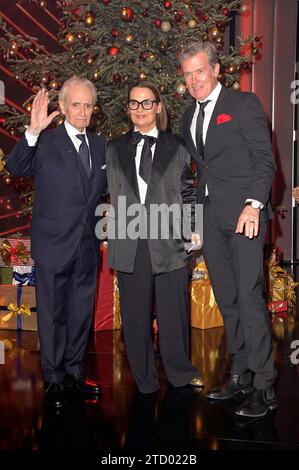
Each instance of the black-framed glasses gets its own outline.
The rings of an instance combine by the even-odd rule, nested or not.
[[[137,110],[139,107],[140,104],[144,110],[151,110],[155,102],[157,104],[159,103],[158,100],[153,100],[147,99],[140,102],[136,100],[128,100],[128,106],[130,110]]]

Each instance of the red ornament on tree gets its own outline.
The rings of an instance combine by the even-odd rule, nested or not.
[[[134,11],[129,7],[125,7],[121,9],[121,17],[124,22],[132,22],[134,18]]]
[[[222,13],[224,16],[228,16],[230,12],[228,8],[224,7],[226,8],[223,8]]]
[[[155,26],[159,28],[161,25],[161,20],[157,18],[157,19],[154,20],[154,22]]]
[[[184,17],[184,13],[181,11],[176,11],[175,14],[175,21],[179,23],[180,22],[182,21]]]
[[[143,17],[146,18],[150,15],[149,14],[148,10],[144,10],[142,14]]]
[[[102,0],[102,2],[104,5],[108,5],[110,2],[110,0]]]
[[[115,57],[120,52],[120,48],[116,46],[113,46],[109,48],[108,47],[107,54],[113,57]]]
[[[114,37],[118,37],[120,33],[119,32],[118,30],[114,29],[111,30],[111,35]]]
[[[139,56],[139,59],[142,61],[146,61],[148,56],[147,57],[147,53],[145,52],[141,52]]]
[[[80,15],[80,9],[81,8],[77,7],[73,10],[73,14],[77,17],[81,16]]]
[[[167,11],[168,10],[172,7],[172,5],[171,1],[164,1],[164,7]]]
[[[113,75],[113,82],[120,82],[121,80],[121,75],[118,73],[117,73]]]

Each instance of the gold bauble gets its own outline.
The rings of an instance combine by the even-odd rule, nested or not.
[[[132,44],[135,38],[131,33],[129,34],[127,34],[124,39],[126,40],[124,41],[128,44]]]
[[[181,82],[177,85],[176,90],[176,92],[181,95],[185,94],[185,93],[187,89],[184,83],[182,82]]]
[[[66,39],[68,43],[74,43],[75,41],[75,36],[71,33],[70,32],[65,36],[65,40]],[[79,38],[79,35],[78,36]]]
[[[11,45],[9,47],[11,51],[16,52],[18,51],[19,46],[17,42],[13,40],[10,44]]]
[[[234,90],[239,90],[240,89],[240,85],[239,82],[234,82],[233,87]]]
[[[6,185],[11,185],[12,183],[12,176],[10,174],[6,174],[8,175],[5,175],[3,179]],[[12,132],[11,133],[13,136]]]
[[[56,80],[52,80],[49,85],[50,85],[51,88],[56,89],[58,86],[59,85],[57,81]]]
[[[192,29],[196,28],[197,25],[197,21],[194,19],[190,19],[188,22],[188,26],[191,30]]]
[[[94,24],[95,20],[94,16],[92,15],[94,14],[88,13],[86,16],[84,21],[87,26],[92,26]]]
[[[147,74],[143,71],[141,71],[138,75],[139,79],[142,80],[142,81],[147,79]]]
[[[218,28],[215,27],[211,29],[211,33],[212,39],[216,40],[219,36],[220,34],[220,30],[219,32]]]
[[[164,21],[162,22],[160,27],[163,32],[166,33],[170,31],[171,27],[171,25],[169,21]]]
[[[92,64],[93,62],[94,61],[92,56],[88,56],[87,61],[88,64]]]
[[[93,77],[94,79],[98,79],[100,76],[99,71],[96,69],[93,73]]]
[[[99,106],[95,105],[93,109],[93,114],[98,114],[100,110]]]

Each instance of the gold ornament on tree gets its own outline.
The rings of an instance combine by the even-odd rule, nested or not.
[[[65,38],[67,41],[67,42],[71,44],[75,42],[75,36],[71,33],[70,32],[66,34]]]
[[[161,30],[165,33],[169,32],[171,28],[171,25],[169,21],[163,21],[161,24]]]
[[[188,26],[191,30],[192,29],[196,28],[197,25],[197,21],[194,19],[190,19],[188,22]]]
[[[142,81],[147,79],[147,74],[143,71],[141,71],[138,75],[139,79],[142,80]]]
[[[182,82],[181,82],[177,85],[176,90],[176,92],[181,95],[184,95],[187,89],[184,83]]]
[[[124,36],[126,37],[124,38],[126,43],[128,44],[132,44],[134,41],[135,38],[131,33]]]
[[[85,17],[84,21],[86,26],[92,26],[94,24],[95,20],[94,15],[92,13],[88,13]]]

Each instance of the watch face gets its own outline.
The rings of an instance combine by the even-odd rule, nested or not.
[[[258,201],[252,201],[251,203],[252,207],[257,209],[260,208],[260,205]]]

